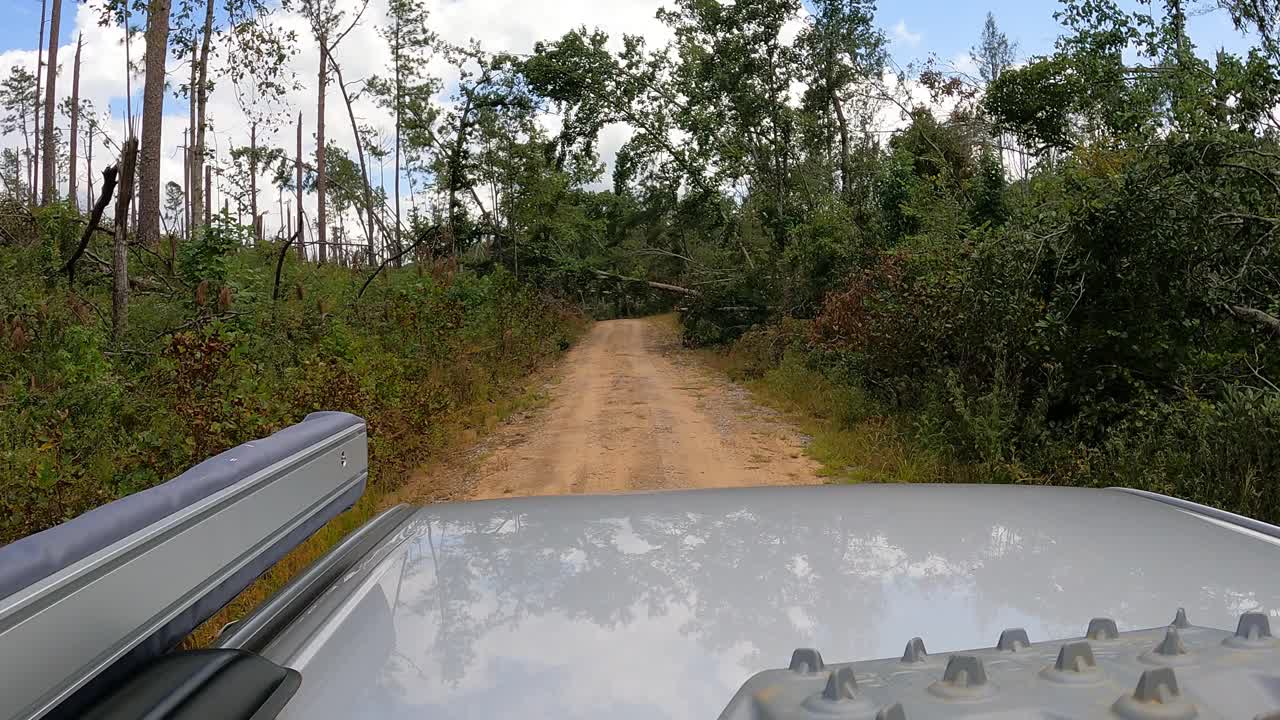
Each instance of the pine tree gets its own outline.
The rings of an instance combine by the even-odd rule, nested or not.
[[[47,72],[44,103],[43,156],[43,182],[41,196],[41,204],[46,205],[57,200],[57,156],[56,139],[54,135],[54,114],[57,94],[56,89],[57,61],[61,8],[61,0],[53,0],[49,25]]]
[[[146,60],[141,147],[138,166],[139,183],[138,194],[138,239],[145,247],[158,248],[160,244],[160,206],[161,184],[160,172],[165,76],[170,20],[171,0],[150,0],[146,38]]]

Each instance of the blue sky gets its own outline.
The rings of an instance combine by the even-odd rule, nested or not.
[[[0,25],[0,50],[20,48],[27,49],[34,49],[37,41],[41,3],[37,0],[0,0],[0,11],[4,20]],[[73,0],[63,0],[61,27],[70,28],[74,24],[77,2]]]
[[[965,54],[977,42],[987,11],[994,13],[998,25],[1019,47],[1019,58],[1051,52],[1062,28],[1052,16],[1060,6],[1059,1],[987,0],[981,3],[960,2],[956,0],[880,0],[877,16],[892,41],[892,53],[899,65],[934,53],[944,60]],[[1200,14],[1196,8],[1209,9],[1213,5],[1203,2],[1193,4],[1188,23],[1189,34],[1203,54],[1210,54],[1220,46],[1236,52],[1244,52],[1250,45],[1232,26],[1225,12],[1216,11]],[[904,24],[907,37],[894,32],[900,21]],[[1137,9],[1138,2],[1122,1],[1122,6]]]
[[[1061,28],[1052,16],[1060,4],[1054,0],[986,0],[981,3],[959,2],[955,0],[881,0],[878,9],[879,22],[893,40],[893,56],[901,64],[935,53],[944,60],[962,54],[975,43],[987,11],[994,13],[1001,28],[1018,43],[1022,57],[1049,52]],[[0,23],[0,49],[34,48],[40,5],[39,0],[0,0],[6,22]],[[1222,45],[1230,50],[1241,51],[1248,45],[1232,27],[1224,12],[1219,11],[1192,17],[1189,24],[1193,40],[1206,52]],[[62,28],[73,28],[77,0],[63,0]],[[481,15],[487,0],[457,0],[462,4],[471,6]],[[906,29],[906,37],[893,35],[900,21]]]
[[[658,8],[675,0],[422,0],[430,10],[431,26],[444,38],[459,44],[474,36],[486,49],[528,53],[538,39],[554,38],[578,26],[599,27],[616,39],[625,33],[643,35],[653,44],[662,44],[671,33],[653,17]],[[988,9],[995,14],[1000,27],[1020,46],[1019,59],[1050,52],[1061,29],[1052,16],[1059,7],[1057,0],[986,0],[978,5],[955,0],[879,0],[877,21],[891,41],[891,53],[899,66],[926,59],[931,54],[957,67],[977,41]],[[63,0],[59,85],[63,94],[69,93],[71,55],[78,22],[85,30],[85,51],[81,94],[100,108],[111,107],[111,133],[117,140],[124,135],[124,101],[123,52],[118,29],[98,29],[94,15],[102,0]],[[299,51],[292,65],[301,84],[273,103],[288,111],[291,126],[295,111],[304,114],[304,152],[311,153],[316,122],[313,80],[318,73],[318,51],[307,30],[305,19],[296,13],[277,13],[275,21],[299,33]],[[390,57],[376,27],[384,23],[386,0],[371,0],[368,14],[335,55],[349,78],[365,78],[385,71]],[[16,61],[33,67],[40,0],[0,0],[0,74]],[[223,158],[228,148],[247,144],[248,129],[243,110],[229,82],[216,83],[211,98],[211,132],[215,158]],[[1192,38],[1206,56],[1220,46],[1239,52],[1249,45],[1232,27],[1224,13],[1193,14],[1190,24]],[[182,178],[182,130],[186,125],[186,100],[171,95],[166,101],[162,165],[162,177]],[[609,167],[618,148],[630,137],[630,129],[616,123],[603,129],[598,146],[603,162]],[[365,97],[357,101],[357,115],[385,137],[394,129],[391,118]],[[336,143],[349,147],[355,144],[340,114],[329,117],[329,134]],[[289,128],[277,123],[268,126],[264,142],[292,144]],[[184,77],[185,65],[171,58],[170,80],[175,87]],[[452,71],[438,57],[429,70],[449,83]],[[1216,0],[1185,0],[1195,7],[1213,8]],[[136,77],[133,87],[135,100],[140,96],[141,83]],[[337,0],[349,9],[363,0]],[[16,137],[0,138],[0,145],[17,143]],[[214,78],[223,77],[216,63],[226,61],[215,58]],[[1134,8],[1139,0],[1118,0]],[[135,57],[142,53],[141,42],[133,48]]]

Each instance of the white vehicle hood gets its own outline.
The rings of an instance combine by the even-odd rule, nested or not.
[[[1121,491],[1011,486],[859,485],[518,499],[428,506],[274,640],[263,655],[302,671],[303,684],[282,718],[708,718],[717,716],[744,681],[759,670],[786,666],[795,647],[817,647],[828,662],[900,656],[910,637],[921,636],[931,653],[991,646],[1004,628],[1024,627],[1033,641],[1081,636],[1091,617],[1112,617],[1123,630],[1165,625],[1182,606],[1194,624],[1230,629],[1241,612],[1280,610],[1280,541]]]

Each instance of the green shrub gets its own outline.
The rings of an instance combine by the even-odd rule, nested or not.
[[[177,255],[177,268],[181,277],[189,284],[208,281],[219,286],[227,281],[231,257],[241,248],[251,244],[252,232],[250,228],[237,224],[226,211],[213,216],[211,224],[203,227],[193,240],[179,244]]]
[[[39,271],[47,278],[53,278],[61,272],[62,267],[75,251],[83,231],[83,221],[79,213],[67,203],[54,203],[47,206],[33,208],[31,212],[38,230],[39,244],[38,263]]]
[[[455,409],[491,400],[544,359],[565,349],[579,326],[572,309],[538,294],[501,269],[481,277],[463,272],[444,285],[409,268],[390,272],[355,303],[358,276],[339,266],[316,267],[287,258],[283,274],[285,291],[278,302],[270,301],[275,259],[273,248],[248,249],[242,229],[224,216],[196,241],[180,246],[174,294],[142,293],[132,298],[130,331],[123,345],[112,345],[108,336],[109,284],[87,270],[73,293],[63,283],[47,284],[33,259],[45,247],[0,248],[0,269],[11,281],[0,285],[0,478],[0,543],[43,529],[115,498],[153,486],[220,451],[279,429],[316,410],[340,409],[367,419],[380,482],[392,483],[443,440],[433,427]],[[227,306],[209,290],[204,306],[193,306],[184,288],[205,281],[231,289]],[[51,210],[48,223],[62,216]]]

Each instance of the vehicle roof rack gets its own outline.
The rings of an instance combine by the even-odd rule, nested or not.
[[[131,678],[83,714],[82,720],[134,720],[141,718],[160,720],[193,720],[209,718],[224,720],[265,720],[276,717],[300,686],[302,678],[297,671],[279,666],[257,655],[242,650],[218,649],[188,651],[165,655]]]
[[[748,679],[720,716],[720,720],[796,720],[842,718],[865,720],[997,720],[1007,718],[1106,718],[1142,720],[1254,718],[1260,720],[1280,719],[1280,705],[1273,690],[1280,661],[1280,641],[1272,635],[1267,613],[1243,612],[1234,632],[1193,625],[1180,607],[1168,625],[1149,629],[1120,631],[1114,619],[1101,617],[1090,620],[1082,638],[1043,641],[1030,637],[1022,627],[1003,630],[994,647],[930,655],[920,637],[909,640],[901,657],[827,665],[816,648],[796,648],[786,669],[765,670]]]
[[[166,652],[250,584],[255,578],[331,519],[354,504],[365,488],[368,464],[366,424],[359,416],[325,411],[263,439],[246,443],[205,461],[162,485],[122,498],[55,527],[0,548],[0,718],[39,718],[73,697],[81,715],[86,703],[127,678],[131,672]]]

